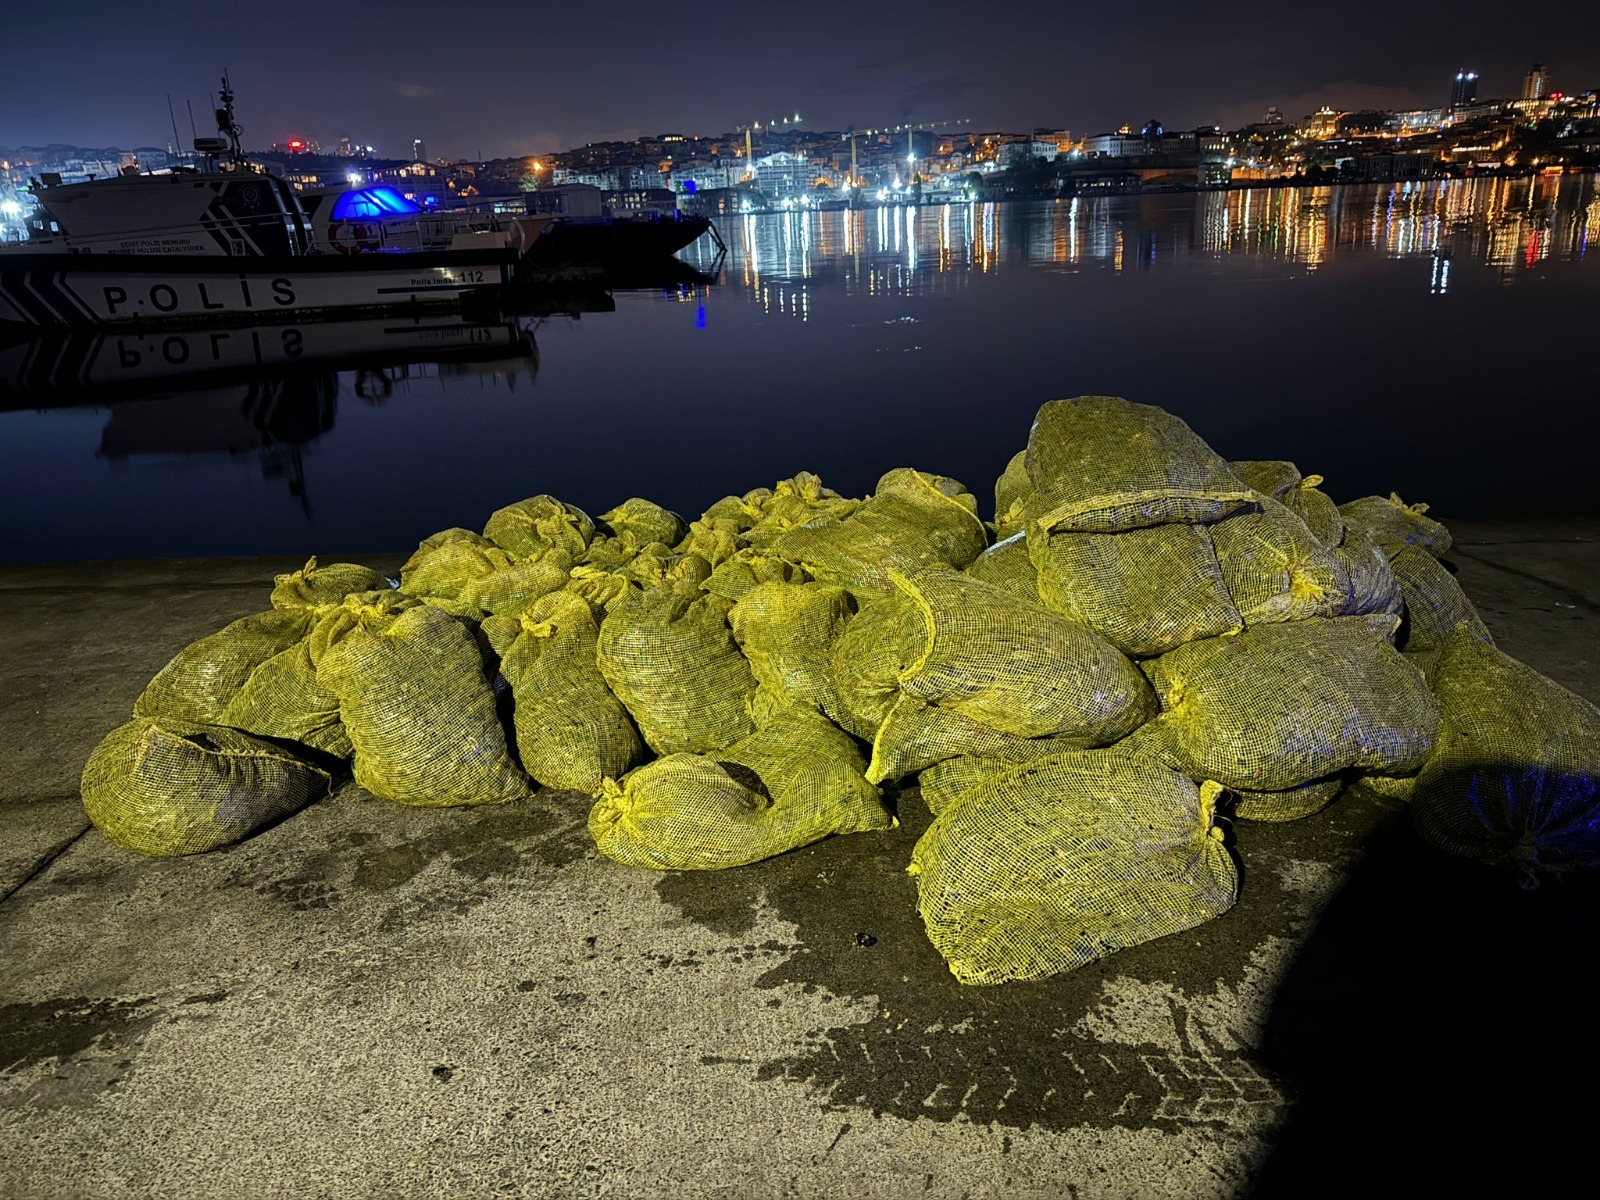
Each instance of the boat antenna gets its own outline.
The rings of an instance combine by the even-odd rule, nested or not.
[[[170,93],[166,95],[167,106],[174,136],[173,143],[173,150],[175,153],[181,148],[182,144],[178,129],[176,125],[175,114],[171,100]]]
[[[241,142],[242,130],[235,120],[233,104],[234,96],[228,76],[225,69],[221,79],[221,87],[218,93],[219,104],[215,111],[218,131],[226,137],[230,144],[229,160],[236,168],[243,165]]]

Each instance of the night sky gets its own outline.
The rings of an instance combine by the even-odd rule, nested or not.
[[[0,144],[163,145],[172,137],[165,96],[171,93],[184,143],[190,138],[185,99],[206,122],[206,96],[224,65],[232,72],[248,148],[310,134],[331,149],[342,133],[400,158],[420,136],[432,157],[489,157],[546,152],[593,141],[664,132],[714,133],[799,112],[812,130],[972,118],[974,129],[1068,128],[1081,135],[1158,117],[1170,127],[1253,122],[1273,103],[1293,120],[1325,103],[1341,108],[1434,106],[1447,102],[1450,78],[1461,64],[1480,70],[1480,96],[1515,96],[1532,61],[1548,63],[1554,90],[1574,92],[1600,85],[1600,49],[1589,3],[1561,0],[1526,10],[1477,2],[1378,6],[1147,3],[1140,5],[921,3],[702,4],[638,0],[526,5],[445,0],[394,0],[306,5],[68,1],[7,6],[0,86]]]

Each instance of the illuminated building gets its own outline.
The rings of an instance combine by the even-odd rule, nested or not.
[[[732,163],[718,159],[694,160],[674,164],[666,179],[673,191],[696,191],[730,188],[738,185],[743,173],[743,168],[736,160]]]
[[[1476,100],[1479,73],[1462,68],[1456,73],[1451,93],[1450,107],[1453,109],[1459,106],[1472,103]]]
[[[426,152],[425,145],[422,139],[418,138],[413,140],[412,153],[412,159],[419,162],[426,161],[427,157]]]
[[[1326,105],[1305,120],[1302,129],[1307,138],[1320,141],[1337,135],[1339,118],[1345,114]]]
[[[1052,161],[1059,155],[1058,142],[1052,141],[1033,141],[1004,143],[999,148],[997,160],[1001,168],[1008,168],[1033,159]]]
[[[815,170],[808,158],[781,151],[755,160],[754,166],[756,186],[770,198],[780,198],[807,192],[815,176]]]
[[[1402,134],[1411,134],[1419,132],[1431,132],[1440,128],[1445,121],[1445,110],[1435,108],[1395,112],[1394,117]]]
[[[1542,100],[1547,98],[1549,94],[1550,77],[1548,69],[1541,63],[1535,63],[1524,78],[1521,100]]]

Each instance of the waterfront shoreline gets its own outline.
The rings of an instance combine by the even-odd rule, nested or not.
[[[1110,197],[1226,194],[1230,192],[1412,185],[1421,186],[1479,181],[1600,178],[1600,169],[1568,169],[1559,174],[1522,170],[1473,172],[1469,174],[1421,177],[1412,179],[1332,179],[1314,180],[1283,178],[1235,181],[1218,185],[1166,185],[1145,187],[1086,189],[1068,192],[1044,190],[1033,194],[911,200],[898,198],[854,204],[831,201],[797,208],[772,205],[716,215],[725,217],[861,211],[902,208],[944,207],[948,205],[1034,203]]]

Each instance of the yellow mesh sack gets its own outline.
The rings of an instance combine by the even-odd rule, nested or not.
[[[314,664],[319,664],[323,655],[354,630],[372,622],[391,618],[408,609],[418,606],[420,602],[393,589],[382,588],[346,596],[342,602],[324,610],[306,635],[306,645]]]
[[[88,759],[81,780],[82,799],[89,818],[114,844],[146,854],[171,856],[191,854],[227,846],[325,796],[330,788],[330,774],[277,746],[232,729],[195,722],[140,717],[107,734]]]
[[[1329,779],[1312,781],[1295,788],[1279,791],[1254,791],[1239,789],[1233,791],[1235,799],[1233,811],[1234,816],[1246,820],[1279,823],[1297,820],[1324,810],[1336,799],[1347,784],[1343,777],[1334,777]]]
[[[1541,873],[1600,867],[1600,708],[1480,639],[1470,629],[1458,628],[1444,640],[1433,682],[1442,714],[1436,749],[1415,780],[1410,807],[1415,826],[1428,843],[1446,852],[1521,872],[1526,883],[1535,883]]]
[[[630,537],[615,537],[599,533],[590,544],[581,560],[582,565],[596,566],[611,569],[618,569],[627,565],[651,543],[641,543]]]
[[[922,770],[916,778],[919,794],[931,812],[936,818],[981,783],[1018,764],[999,757],[974,754],[962,754],[938,762]]]
[[[913,659],[922,636],[922,621],[908,595],[896,589],[888,596],[863,605],[836,640],[832,654],[832,675],[842,709],[840,725],[862,740],[872,740],[899,695],[899,676]]]
[[[354,750],[341,722],[338,696],[319,683],[308,641],[302,641],[259,665],[222,713],[218,722],[257,736],[288,739],[340,758],[350,758]]]
[[[1351,584],[1347,565],[1311,533],[1304,523],[1285,506],[1258,492],[1259,508],[1236,514],[1207,527],[1232,602],[1246,626],[1338,614],[1348,603]]]
[[[1423,678],[1431,689],[1433,685],[1441,650],[1437,650],[1403,652],[1403,657]]]
[[[1370,774],[1358,776],[1358,782],[1367,789],[1381,796],[1403,802],[1407,802],[1411,799],[1416,783],[1416,776],[1401,777]]]
[[[710,562],[698,553],[677,553],[659,542],[641,549],[639,553],[620,569],[620,574],[643,587],[648,588],[671,581],[684,581],[697,586],[709,578],[713,570]]]
[[[424,540],[400,568],[399,589],[404,594],[418,598],[463,599],[472,582],[512,565],[512,556],[486,539],[465,529],[451,529],[435,534]]]
[[[504,654],[500,672],[512,688],[517,748],[524,770],[544,786],[597,794],[605,777],[620,777],[644,756],[644,745],[625,709],[608,688],[596,663],[598,629],[588,604],[571,593],[558,592],[539,599],[518,621],[519,635]]]
[[[1036,526],[1027,533],[1028,552],[1037,571],[1037,589],[1044,605],[1058,614],[1088,626],[1123,653],[1140,657],[1158,655],[1193,640],[1236,632],[1244,625],[1231,598],[1207,526],[1168,524],[1116,533],[1045,533]]]
[[[865,762],[855,740],[811,709],[791,707],[772,714],[756,732],[712,756],[725,768],[775,804],[778,818],[790,828],[827,826],[827,831],[791,844],[804,845],[830,833],[888,830],[897,823],[882,804],[879,789],[864,777]],[[808,806],[821,810],[808,818],[801,815]]]
[[[746,545],[741,533],[747,527],[732,519],[706,517],[691,523],[688,532],[674,548],[677,552],[697,555],[716,567],[734,556]]]
[[[1026,468],[1026,449],[1014,455],[1009,461],[995,484],[995,532],[997,540],[1003,540],[1024,531],[1033,490]]]
[[[1190,777],[1218,781],[1230,788],[1281,792],[1351,768],[1397,775],[1418,768],[1432,750],[1439,712],[1420,674],[1385,640],[1397,623],[1394,617],[1326,618],[1257,626],[1234,637],[1205,639],[1178,648],[1147,665],[1176,749]]]
[[[1347,528],[1342,544],[1333,552],[1345,565],[1351,582],[1346,602],[1338,615],[1353,616],[1376,614],[1399,615],[1403,607],[1399,583],[1391,567],[1388,554],[1380,547],[1368,531]]]
[[[1171,721],[1164,717],[1158,716],[1140,726],[1122,740],[1115,744],[1115,748],[1125,753],[1136,753],[1151,757],[1174,769],[1184,771],[1186,765],[1176,748],[1176,735]],[[1153,665],[1153,660],[1142,665],[1147,668]]]
[[[1042,738],[1029,740],[1010,739],[987,753],[965,753],[939,761],[921,771],[917,777],[918,791],[934,816],[938,816],[989,779],[1025,763],[1079,749],[1067,739]],[[1128,744],[1125,738],[1118,748]]]
[[[1253,504],[1252,491],[1228,471],[1227,463],[1206,445],[1181,419],[1158,408],[1103,395],[1048,402],[1039,409],[1030,432],[1025,462],[1033,493],[1028,512],[1042,530],[1106,533],[1170,523],[1213,522]]]
[[[482,534],[516,559],[536,558],[553,549],[565,550],[575,561],[579,560],[595,536],[594,522],[581,510],[547,495],[537,495],[502,508],[490,515]]]
[[[773,495],[772,489],[759,488],[739,496],[726,496],[708,508],[702,515],[698,523],[708,530],[721,529],[733,535],[739,535],[751,529],[766,517],[762,507]],[[695,523],[690,523],[691,534]]]
[[[1146,680],[1126,657],[1086,627],[1064,619],[1040,605],[1025,602],[999,586],[950,570],[927,570],[910,577],[891,572],[891,581],[910,598],[923,623],[898,682],[901,691],[922,701],[960,713],[995,730],[1021,737],[1067,735],[1086,746],[1110,744],[1156,713],[1155,699]]]
[[[521,634],[523,629],[521,616],[494,615],[487,615],[479,625],[479,633],[495,658],[502,659]],[[575,594],[563,588],[563,594],[573,595]]]
[[[1237,896],[1238,876],[1214,821],[1215,785],[1200,789],[1183,775],[1143,756],[1102,749],[1046,757],[992,777],[937,817],[915,847],[910,868],[917,880],[920,912],[929,938],[960,983],[982,985],[1041,978],[1080,967],[1117,950],[1196,926],[1230,909]]]
[[[610,608],[601,625],[596,658],[603,677],[634,720],[649,747],[661,755],[726,747],[754,730],[745,702],[757,685],[749,664],[739,651],[725,618],[731,605],[687,582],[673,581],[645,590],[633,589]]]
[[[617,568],[619,574],[643,588],[665,582],[675,552],[663,545],[658,543],[641,548],[624,563]]]
[[[339,604],[348,594],[364,592],[385,586],[381,577],[374,571],[362,565],[349,563],[336,563],[323,567],[317,567],[317,559],[313,555],[299,571],[276,576],[270,600],[273,607],[285,611],[309,610],[314,612],[332,604]]]
[[[1011,534],[987,549],[964,569],[968,575],[1000,587],[1030,604],[1041,604],[1037,583],[1037,572],[1028,553],[1026,535],[1020,532]]]
[[[1336,547],[1342,543],[1345,533],[1345,522],[1337,504],[1318,486],[1324,481],[1321,475],[1310,475],[1301,480],[1278,499],[1292,512],[1302,520],[1310,531],[1326,547]]]
[[[619,570],[587,562],[574,567],[563,589],[585,600],[598,619],[632,594],[641,591],[640,587]]]
[[[861,775],[859,752],[849,738],[820,718],[790,709],[786,717],[713,757],[691,754],[673,754],[634,770],[620,784],[609,779],[589,818],[589,830],[601,854],[625,865],[662,869],[717,869],[746,865],[834,835],[893,828],[896,822]]]
[[[1408,654],[1436,650],[1442,647],[1447,637],[1458,628],[1465,628],[1475,637],[1492,644],[1492,637],[1478,613],[1451,572],[1431,554],[1419,546],[1409,546],[1393,557],[1391,564],[1404,605],[1404,618],[1399,633],[1399,647]]]
[[[492,542],[475,532],[461,527],[452,527],[435,533],[421,540],[417,548],[402,566],[400,570],[402,579],[409,573],[415,572],[431,552],[448,545],[466,545],[484,549],[495,546]]]
[[[1407,546],[1416,545],[1439,557],[1447,553],[1452,544],[1452,538],[1445,526],[1425,515],[1429,506],[1425,504],[1407,505],[1395,493],[1386,499],[1378,496],[1367,497],[1341,505],[1339,511],[1348,529],[1366,531],[1391,558]]]
[[[813,707],[837,722],[844,720],[844,708],[833,677],[831,661],[834,645],[856,613],[847,591],[823,583],[762,583],[744,594],[729,613],[729,623],[759,685],[791,702]]]
[[[760,545],[768,544],[774,536],[821,518],[844,519],[861,506],[861,501],[844,497],[824,485],[818,477],[808,472],[802,472],[793,478],[780,481],[768,492],[764,489],[758,500],[761,516],[748,533],[753,544]]]
[[[514,617],[541,596],[565,586],[572,567],[572,556],[564,549],[555,549],[518,559],[491,542],[465,530],[452,530],[425,541],[400,570],[400,590],[445,610],[475,619],[486,613],[504,613]]]
[[[802,584],[810,582],[810,575],[803,568],[775,555],[767,553],[745,546],[717,565],[702,585],[704,591],[737,602],[752,590],[764,584]]]
[[[996,730],[958,711],[933,705],[905,693],[899,693],[872,737],[872,754],[866,777],[873,783],[906,778],[949,758],[965,754],[975,754],[1026,759],[1025,747],[1034,740]],[[1070,748],[1081,748],[1081,742]]]
[[[815,579],[848,588],[863,602],[891,591],[889,571],[911,572],[933,566],[964,567],[988,546],[988,531],[976,514],[976,500],[959,482],[904,467],[887,473],[879,480],[874,495],[842,519],[828,515],[790,529],[770,541],[758,541],[753,530],[751,543],[804,567]]]
[[[564,549],[551,551],[536,559],[526,559],[472,580],[461,597],[485,613],[502,613],[515,617],[525,611],[538,599],[563,588],[569,579],[572,566],[571,558]]]
[[[436,807],[504,803],[530,793],[527,779],[510,758],[477,642],[462,621],[424,605],[395,614],[376,607],[356,615],[355,626],[319,657],[318,681],[339,696],[341,719],[353,745],[355,781],[376,796],[415,806]]]
[[[645,499],[634,497],[602,514],[596,526],[610,536],[632,541],[641,546],[657,542],[673,547],[686,533],[685,523],[679,515]]]
[[[307,610],[271,610],[236,620],[219,631],[192,642],[171,659],[150,681],[132,707],[136,716],[205,723],[215,722],[258,665],[291,647],[306,635],[314,618]]]
[[[1302,476],[1295,463],[1284,460],[1231,460],[1227,463],[1228,471],[1251,489],[1280,501],[1301,482]]]

